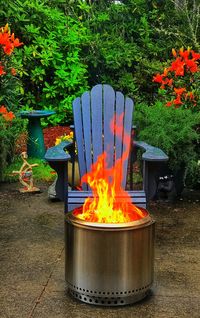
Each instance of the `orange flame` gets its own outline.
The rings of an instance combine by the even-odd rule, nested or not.
[[[82,183],[87,182],[92,190],[92,197],[86,198],[83,207],[74,210],[74,215],[81,219],[92,222],[107,223],[117,223],[128,222],[140,219],[146,215],[144,211],[141,210],[131,203],[131,198],[126,190],[125,192],[122,187],[123,173],[123,163],[128,158],[130,143],[130,136],[125,131],[123,138],[125,147],[121,158],[116,160],[114,166],[108,169],[107,160],[107,153],[105,152],[98,156],[97,161],[91,166],[91,171],[83,176],[81,180]],[[117,137],[121,139],[123,128],[123,118],[124,114],[123,113],[119,116],[116,115],[116,122],[112,119],[110,126],[112,132],[115,132]]]

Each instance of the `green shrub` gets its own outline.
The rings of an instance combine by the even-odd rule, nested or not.
[[[16,113],[20,106],[20,94],[21,84],[17,76],[16,64],[14,61],[15,48],[16,48],[22,45],[18,38],[15,38],[14,33],[11,34],[9,27],[6,25],[0,28],[0,181],[4,180],[4,170],[9,162],[11,162],[14,152],[15,142],[18,136],[22,129],[22,124],[20,119],[16,119],[14,112]]]
[[[86,30],[78,19],[67,16],[58,9],[48,5],[48,1],[38,1],[34,0],[22,1],[18,0],[17,2],[7,3],[5,9],[7,12],[6,18],[16,29],[21,38],[24,43],[23,51],[19,52],[16,58],[23,67],[21,74],[24,90],[23,101],[24,109],[45,109],[56,110],[56,115],[49,118],[49,121],[53,124],[64,122],[70,122],[72,118],[72,107],[71,109],[72,100],[86,90],[87,86],[87,66],[81,61],[80,54],[80,47],[82,42],[86,43],[88,38]]]
[[[23,132],[24,128],[24,123],[21,119],[17,118],[13,118],[12,122],[8,122],[4,120],[3,115],[2,117],[0,113],[0,150],[1,148],[0,155],[0,181],[4,181],[5,177],[5,170],[8,165],[12,162],[14,156],[15,148],[15,142],[19,135]]]
[[[138,104],[136,107],[134,123],[136,123],[138,127],[138,138],[154,146],[161,148],[169,157],[169,165],[172,170],[177,170],[183,166],[185,166],[188,180],[190,179],[190,186],[192,182],[191,172],[196,176],[197,171],[194,167],[196,162],[196,167],[200,156],[199,147],[200,136],[198,132],[198,126],[200,122],[200,113],[193,113],[188,109],[177,109],[169,108],[160,102],[156,102],[153,106],[148,106],[145,104]],[[196,182],[197,176],[193,181],[193,186]]]

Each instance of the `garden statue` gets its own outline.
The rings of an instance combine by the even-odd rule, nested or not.
[[[19,176],[19,181],[24,187],[19,189],[19,190],[21,193],[32,192],[40,192],[40,189],[34,186],[33,183],[33,175],[32,168],[38,166],[38,164],[30,164],[26,161],[28,157],[26,152],[22,152],[21,155],[21,157],[23,161],[23,163],[19,171],[12,171],[13,176],[14,175],[18,174]]]

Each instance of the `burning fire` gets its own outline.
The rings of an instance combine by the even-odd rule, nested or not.
[[[83,176],[81,180],[82,183],[87,182],[92,190],[92,197],[86,198],[83,207],[74,210],[73,214],[79,218],[90,222],[109,223],[117,223],[128,222],[140,219],[146,216],[146,212],[139,209],[131,202],[131,198],[126,190],[125,192],[121,185],[123,178],[123,163],[128,158],[130,143],[130,137],[125,131],[123,138],[125,146],[121,159],[116,160],[114,166],[108,169],[107,158],[107,153],[105,152],[98,156],[97,161],[91,166],[91,171]],[[123,126],[123,118],[124,114],[123,113],[119,116],[116,115],[116,121],[112,120],[110,126],[112,132],[119,138],[122,136]]]

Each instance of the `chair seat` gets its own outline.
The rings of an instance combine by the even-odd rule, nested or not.
[[[69,191],[68,194],[68,211],[72,211],[74,209],[83,205],[86,198],[88,197],[92,197],[92,192],[90,191]],[[128,191],[129,194],[133,203],[139,207],[146,208],[146,199],[145,192],[141,190],[137,190],[139,191]],[[119,196],[118,199],[121,201],[123,201],[123,196]]]

